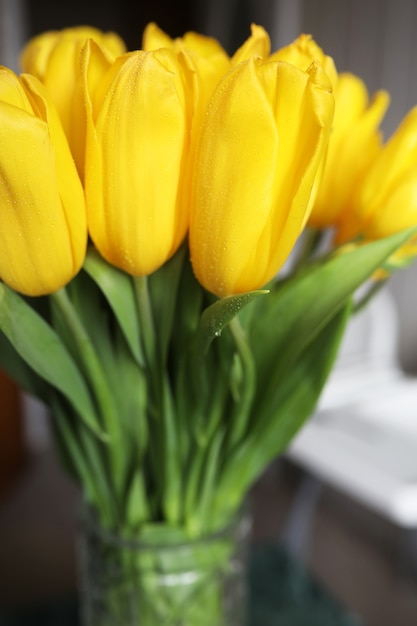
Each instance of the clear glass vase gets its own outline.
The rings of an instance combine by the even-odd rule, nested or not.
[[[242,626],[246,625],[247,585],[247,551],[251,523],[247,512],[242,513],[221,531],[197,540],[175,544],[150,544],[120,537],[102,530],[89,515],[85,516],[80,539],[80,598],[82,626]]]

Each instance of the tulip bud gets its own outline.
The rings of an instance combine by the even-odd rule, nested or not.
[[[389,103],[389,95],[383,91],[377,92],[370,104],[367,90],[362,80],[351,74],[340,74],[335,93],[335,115],[323,175],[320,182],[309,224],[317,228],[324,228],[338,225],[344,212],[348,211],[352,196],[356,188],[381,149],[381,136],[379,126]]]
[[[194,102],[193,121],[193,133],[200,124],[201,118],[214,89],[222,76],[230,69],[231,61],[227,54],[216,39],[193,32],[187,32],[183,37],[172,39],[153,22],[146,26],[143,36],[143,50],[148,51],[153,51],[164,47],[171,50],[179,57],[181,64],[186,56],[190,70],[189,86],[190,96]]]
[[[45,89],[35,77],[24,74],[20,79],[8,69],[2,68],[0,72],[0,166],[2,174],[0,181],[0,278],[16,291],[32,296],[47,294],[59,289],[77,273],[83,262],[86,248],[87,232],[83,190],[57,113]]]
[[[59,114],[74,157],[81,176],[83,177],[85,141],[85,116],[81,85],[80,56],[82,47],[88,39],[92,39],[98,43],[106,57],[111,61],[127,51],[123,42],[115,33],[104,33],[95,28],[82,26],[56,31],[49,31],[41,34],[31,39],[24,49],[21,56],[21,64],[24,71],[34,75],[44,84],[50,94]]]
[[[209,104],[203,123],[196,156],[190,227],[191,258],[196,276],[206,289],[221,297],[256,289],[266,284],[283,265],[302,230],[309,213],[312,188],[324,155],[333,116],[334,105],[330,82],[320,66],[313,63],[307,72],[285,62],[266,62],[253,58],[234,67],[219,84]]]
[[[88,114],[87,129],[86,173],[85,180],[89,229],[93,241],[99,251],[109,262],[133,275],[146,275],[154,271],[173,255],[184,238],[188,224],[188,188],[186,159],[189,146],[191,119],[189,95],[185,88],[184,69],[174,52],[164,49],[151,52],[137,51],[118,58],[94,89],[88,84],[89,70],[96,56],[102,54],[94,42],[88,42],[83,53],[83,60]]]
[[[254,56],[259,57],[263,59],[267,59],[270,53],[270,39],[268,34],[263,27],[253,24],[251,26],[251,34],[243,44],[234,54],[232,58],[232,65],[235,65]]]
[[[338,236],[340,242],[360,233],[368,240],[376,240],[417,225],[417,107],[414,107],[408,114],[375,159],[354,195],[349,212],[345,215]],[[415,238],[393,255],[404,260],[417,254],[417,247]]]
[[[205,107],[215,87],[224,74],[228,72],[231,67],[253,56],[267,58],[270,51],[270,39],[264,28],[255,24],[251,24],[251,34],[239,49],[230,58],[217,40],[194,32],[188,32],[181,38],[172,39],[154,23],[149,23],[145,29],[143,37],[143,49],[149,51],[164,47],[172,49],[177,53],[184,52],[189,56],[199,78],[198,95],[201,102],[201,109]]]
[[[285,61],[301,69],[306,71],[313,61],[320,64],[324,71],[327,75],[334,90],[338,81],[338,74],[332,57],[328,56],[314,40],[311,35],[301,34],[298,38],[288,45],[279,49],[270,56],[270,61]]]

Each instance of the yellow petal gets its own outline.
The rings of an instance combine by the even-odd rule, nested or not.
[[[213,96],[204,121],[197,154],[190,227],[190,244],[192,263],[198,279],[210,291],[220,296],[257,289],[271,279],[285,261],[305,222],[315,175],[323,154],[333,113],[333,101],[327,80],[318,69],[308,74],[286,63],[262,63],[253,59],[236,66],[222,81]]]
[[[0,212],[0,276],[11,288],[28,295],[42,295],[56,290],[70,280],[79,269],[85,253],[86,239],[86,228],[83,193],[63,132],[48,126],[49,117],[53,117],[41,94],[42,86],[32,77],[22,83],[15,77],[16,89],[28,96],[27,103],[35,100],[32,113],[25,108],[20,109],[6,101],[0,101]],[[12,74],[3,69],[0,73],[0,85],[12,82]],[[48,120],[37,116],[38,110],[43,108]]]
[[[251,35],[235,53],[232,58],[232,64],[235,65],[254,56],[255,56],[265,59],[270,55],[270,39],[268,34],[264,28],[255,24],[251,24]]]
[[[80,56],[82,47],[88,39],[93,39],[100,46],[103,53],[109,61],[125,52],[125,46],[122,40],[114,33],[105,33],[93,27],[81,26],[57,31],[50,31],[37,36],[29,42],[22,53],[21,60],[24,71],[33,74],[42,81],[49,93],[57,109],[81,176],[83,176],[85,143],[85,120],[84,103],[82,98]]]
[[[318,228],[330,227],[340,223],[351,210],[352,198],[367,172],[381,150],[382,144],[379,127],[389,103],[388,93],[381,91],[376,93],[371,103],[369,103],[368,93],[364,83],[358,77],[348,74],[340,74],[335,96],[336,105],[334,123],[330,139],[323,175],[318,190],[310,220],[311,225]],[[349,226],[347,215],[343,228],[347,236],[355,234],[354,230],[357,226],[353,219]]]
[[[199,85],[193,87],[196,104],[199,114],[205,108],[212,93],[219,80],[230,68],[230,58],[216,39],[193,32],[188,32],[181,38],[172,39],[166,34],[154,23],[149,23],[144,31],[143,40],[143,49],[147,51],[156,50],[163,47],[171,49],[178,55],[180,62],[184,63],[184,56],[188,57],[189,63],[194,69],[195,75],[194,80]]]
[[[308,69],[312,62],[319,63],[329,78],[333,89],[336,88],[338,79],[337,72],[333,59],[325,53],[322,49],[314,40],[311,35],[301,34],[295,41],[273,53],[270,58],[271,61],[285,61],[305,71]]]
[[[381,150],[361,180],[351,199],[350,211],[344,214],[337,237],[337,241],[343,241],[359,233],[370,239],[377,239],[411,226],[417,225],[417,108],[415,106],[406,116],[395,132]]]
[[[183,87],[181,71],[175,54],[165,49],[153,52],[136,52],[121,57],[113,64],[103,82],[105,89],[97,89],[93,104],[93,115],[87,141],[86,190],[90,234],[97,248],[108,261],[132,274],[141,275],[153,272],[173,254],[185,236],[188,218],[181,199],[182,174],[189,137],[187,102]]]
[[[364,227],[364,234],[371,239],[379,239],[400,231],[417,225],[417,173],[410,176],[406,176],[403,180],[399,181],[389,196],[379,208]]]
[[[377,207],[385,203],[396,187],[399,180],[403,179],[405,173],[409,170],[415,171],[417,160],[417,107],[414,107],[407,115],[385,146],[369,173],[361,186],[359,197],[357,201],[360,205],[359,211],[364,220],[374,213]],[[399,212],[403,210],[401,206]]]
[[[62,209],[64,213],[67,227],[67,234],[72,253],[73,273],[77,273],[84,261],[87,235],[87,225],[84,193],[64,131],[57,112],[46,91],[36,78],[30,75],[22,75],[21,79],[38,117],[47,123],[51,143],[53,147],[55,163],[55,172]]]
[[[173,47],[174,43],[173,39],[166,34],[156,23],[152,22],[147,24],[144,30],[142,38],[142,49],[145,51],[149,51],[158,49],[163,48],[169,48]]]

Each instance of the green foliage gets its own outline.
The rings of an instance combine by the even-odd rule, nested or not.
[[[286,279],[271,283],[269,291],[258,291],[217,300],[205,292],[193,276],[185,245],[159,270],[147,278],[132,278],[108,264],[91,248],[82,271],[66,288],[49,297],[49,312],[38,310],[37,301],[26,300],[0,283],[0,362],[26,389],[42,398],[52,408],[57,444],[67,469],[83,486],[85,495],[107,527],[152,536],[166,530],[192,537],[217,528],[234,513],[249,487],[273,458],[284,450],[294,435],[313,411],[334,361],[344,329],[351,314],[353,293],[411,236],[408,231],[371,244],[341,250],[303,268]]]

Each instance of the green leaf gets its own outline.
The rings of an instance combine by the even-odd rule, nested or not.
[[[57,389],[66,397],[79,415],[93,432],[101,438],[106,438],[98,421],[89,391],[76,365],[54,330],[17,294],[4,284],[0,282],[0,327],[19,355],[38,376]]]
[[[35,396],[46,403],[49,393],[49,386],[37,375],[35,371],[31,369],[15,350],[10,342],[4,334],[0,331],[0,365],[17,383],[22,389]]]
[[[183,360],[186,349],[190,344],[198,326],[203,305],[203,299],[206,294],[201,286],[196,279],[192,269],[190,261],[187,257],[183,263],[179,284],[174,321],[174,331],[171,339],[173,348],[172,353],[179,361]]]
[[[264,414],[258,414],[258,419],[253,430],[253,448],[262,449],[262,453],[268,456],[267,462],[283,451],[308,417],[312,415],[318,399],[330,373],[336,357],[341,340],[352,311],[352,303],[351,298],[314,338],[298,357],[293,366],[289,368],[269,397],[267,407]]]
[[[277,386],[288,368],[290,368],[304,348],[320,331],[351,296],[360,285],[364,283],[383,262],[388,257],[410,237],[409,230],[385,239],[358,247],[344,253],[339,251],[321,263],[312,265],[305,271],[288,279],[280,286],[271,292],[266,303],[259,299],[255,304],[255,323],[251,326],[250,340],[258,374],[258,393],[256,403],[259,407],[268,401],[269,393]]]
[[[155,328],[158,329],[157,336],[157,342],[161,366],[165,367],[169,344],[171,340],[173,328],[178,288],[183,266],[186,250],[183,245],[173,257],[166,262],[161,268],[149,276],[149,290],[152,307],[153,317]]]
[[[114,313],[129,346],[135,358],[140,365],[144,365],[144,358],[141,345],[140,333],[136,305],[136,298],[133,283],[131,277],[127,274],[106,262],[94,248],[89,248],[84,264],[83,268],[97,284],[106,298]]]
[[[270,390],[264,406],[264,412],[260,413],[257,406],[253,407],[254,414],[253,427],[244,441],[228,460],[221,474],[217,497],[217,509],[223,509],[228,503],[232,508],[237,505],[250,486],[255,481],[272,459],[284,451],[294,435],[312,414],[333,365],[351,310],[350,300],[325,326],[302,352],[292,366],[287,369],[274,389]]]
[[[69,289],[64,287],[50,296],[54,318],[59,320],[60,328],[65,329],[64,336],[70,337],[75,347],[74,355],[81,371],[89,385],[102,421],[106,428],[106,434],[108,438],[107,450],[112,468],[112,477],[115,483],[120,488],[123,483],[126,470],[126,457],[123,451],[123,438],[116,399],[112,393],[106,378],[105,369],[96,351],[93,343],[80,315],[69,296]]]
[[[182,484],[181,477],[181,469],[179,461],[179,456],[177,423],[174,404],[168,378],[165,375],[162,386],[162,399],[161,432],[162,440],[160,448],[162,452],[162,457],[159,461],[163,468],[163,484],[161,485],[163,493],[163,506],[166,517],[170,524],[174,524],[178,523],[181,512],[181,507],[180,503],[181,499]]]
[[[258,290],[243,294],[226,297],[218,300],[203,311],[197,333],[197,339],[198,351],[201,356],[205,355],[211,343],[215,337],[219,337],[224,329],[236,316],[240,311],[250,303],[261,296],[268,294],[269,290]]]

